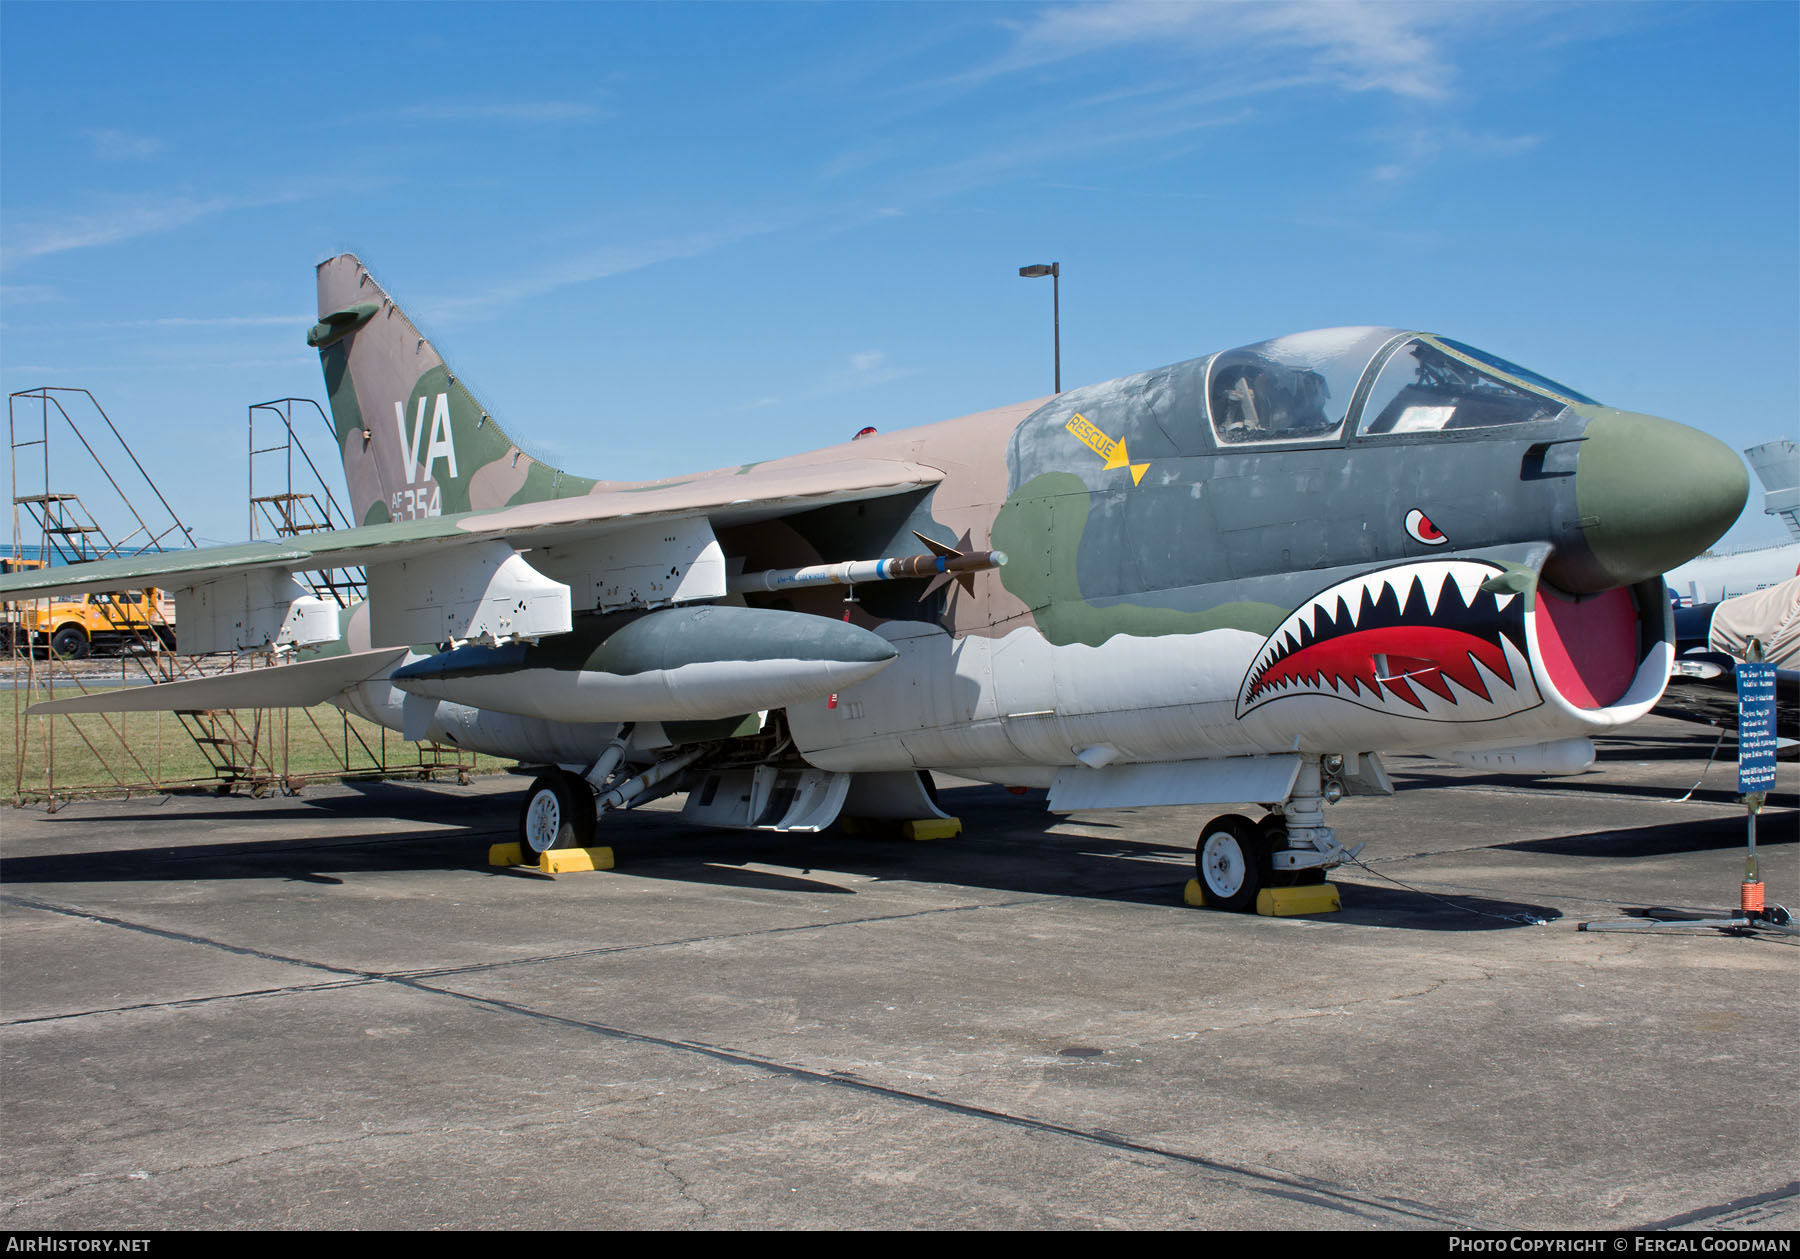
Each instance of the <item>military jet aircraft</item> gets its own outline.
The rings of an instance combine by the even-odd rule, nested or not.
[[[0,579],[5,595],[159,585],[175,588],[183,652],[269,646],[296,661],[281,667],[41,705],[34,712],[334,703],[388,727],[538,767],[520,813],[520,840],[531,852],[592,843],[598,818],[683,790],[685,818],[706,826],[812,832],[839,817],[937,818],[929,771],[1047,790],[1051,810],[1254,802],[1265,816],[1224,813],[1198,836],[1197,871],[1209,904],[1242,910],[1263,886],[1316,881],[1347,856],[1323,810],[1346,792],[1392,792],[1381,755],[1410,750],[1552,772],[1591,762],[1589,737],[1649,712],[1669,676],[1673,636],[1662,574],[1721,536],[1745,504],[1749,481],[1734,451],[1694,428],[1606,407],[1559,383],[1448,337],[1374,326],[1297,333],[992,411],[783,458],[642,484],[587,480],[535,460],[512,441],[357,259],[345,254],[318,267],[318,348],[358,527],[334,533],[114,561]],[[290,573],[365,564],[369,599],[346,613],[304,592]]]

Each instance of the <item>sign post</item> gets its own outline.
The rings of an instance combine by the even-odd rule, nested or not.
[[[1741,912],[1745,918],[1760,917],[1764,911],[1764,889],[1756,853],[1756,819],[1775,780],[1777,740],[1775,730],[1775,667],[1762,661],[1761,643],[1753,637],[1747,645],[1746,661],[1735,668],[1738,704],[1739,791],[1747,808],[1748,852],[1740,899]]]
[[[1775,781],[1777,741],[1775,729],[1775,667],[1762,661],[1763,651],[1760,641],[1752,637],[1748,642],[1744,662],[1735,665],[1738,705],[1739,791],[1747,810],[1748,849],[1738,914],[1729,918],[1695,917],[1656,908],[1645,912],[1650,921],[1640,918],[1580,924],[1581,931],[1678,932],[1699,929],[1713,929],[1740,934],[1748,930],[1774,931],[1790,935],[1800,934],[1784,908],[1765,909],[1765,892],[1756,852],[1756,820]]]

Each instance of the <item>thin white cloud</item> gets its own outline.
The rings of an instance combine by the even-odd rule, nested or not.
[[[161,139],[114,129],[86,129],[82,133],[92,143],[96,157],[109,161],[136,161],[147,160],[163,150],[164,144]]]
[[[425,318],[446,322],[481,313],[493,307],[523,301],[564,287],[590,283],[666,262],[695,258],[750,238],[777,230],[785,224],[771,221],[748,221],[707,231],[579,251],[495,283],[480,293],[425,302],[420,306]]]
[[[1090,185],[1049,182],[1045,186],[1053,190],[1083,192],[1106,195],[1111,198],[1146,199],[1211,200],[1213,194],[1201,192],[1180,192],[1156,189],[1119,188]]]
[[[0,247],[0,268],[71,250],[110,245],[145,236],[162,234],[220,215],[302,202],[354,190],[359,196],[393,181],[387,176],[364,176],[353,180],[337,176],[317,176],[234,196],[198,196],[186,193],[146,193],[100,197],[97,207],[83,212],[41,213],[28,217],[9,211],[0,222],[6,240]]]
[[[1236,125],[1253,116],[1247,109],[1220,116],[1174,118],[1112,129],[1054,132],[1029,140],[994,145],[961,158],[908,174],[908,188],[921,197],[941,197],[996,183],[1015,173],[1069,161],[1078,155],[1101,153],[1122,147],[1174,139],[1207,129]]]
[[[384,116],[420,122],[469,121],[490,121],[538,124],[596,122],[612,117],[613,112],[588,102],[564,100],[485,102],[446,100],[411,104],[384,111]]]
[[[49,323],[33,322],[29,329],[36,332],[149,329],[162,328],[244,328],[278,326],[303,329],[311,325],[316,318],[310,314],[196,317],[192,316],[174,316],[140,319]],[[22,327],[17,324],[0,323],[0,330]]]
[[[1371,174],[1372,182],[1393,184],[1437,160],[1458,156],[1502,159],[1530,151],[1543,137],[1486,133],[1459,126],[1449,118],[1458,107],[1459,61],[1503,38],[1546,24],[1556,11],[1534,3],[1425,3],[1402,0],[1281,0],[1277,3],[1098,1],[1002,11],[1003,50],[959,74],[911,84],[892,120],[936,110],[972,93],[992,94],[998,107],[984,112],[979,126],[959,128],[928,150],[921,144],[902,156],[895,141],[864,143],[833,156],[818,171],[825,180],[883,170],[866,192],[905,205],[969,191],[1037,171],[1053,176],[1069,159],[1133,148],[1148,162],[1171,161],[1204,141],[1203,130],[1236,127],[1258,117],[1257,101],[1298,93],[1387,97],[1400,112],[1420,120],[1413,132],[1392,137]],[[1132,73],[1102,72],[1123,62]]]
[[[295,190],[247,196],[208,197],[149,195],[136,198],[112,198],[99,210],[28,223],[17,231],[12,241],[5,245],[0,265],[10,266],[24,261],[73,250],[114,244],[143,236],[166,233],[207,218],[234,211],[295,202],[317,194]]]
[[[910,373],[891,364],[885,351],[872,350],[852,353],[848,358],[848,369],[839,369],[826,373],[809,388],[795,396],[798,402],[865,388],[903,378]]]
[[[175,316],[136,321],[131,321],[123,326],[169,327],[247,327],[278,326],[306,328],[315,322],[316,316],[310,313],[275,315],[199,317],[185,316]]]
[[[1539,134],[1507,135],[1470,131],[1456,123],[1435,123],[1403,131],[1378,133],[1374,138],[1394,150],[1393,159],[1378,166],[1370,174],[1378,182],[1394,182],[1407,178],[1446,155],[1482,158],[1506,158],[1519,156],[1535,150],[1544,140]]]
[[[0,285],[0,306],[35,304],[64,301],[66,296],[53,286],[40,284],[15,285]]]
[[[886,351],[868,350],[850,353],[844,365],[822,371],[808,383],[781,395],[766,395],[730,408],[728,413],[742,413],[784,404],[801,404],[898,380],[913,373],[891,365]]]
[[[199,369],[242,370],[269,368],[302,368],[317,371],[317,356],[308,349],[289,354],[246,357],[239,353],[211,353],[195,356],[180,356],[161,352],[130,362],[108,359],[81,364],[43,365],[36,364],[8,365],[6,369],[11,375],[30,373],[42,376],[79,377],[121,377],[128,380],[146,371],[170,369],[188,371]]]
[[[985,185],[1080,154],[1139,146],[1152,161],[1174,157],[1176,149],[1156,142],[1251,120],[1254,101],[1300,91],[1387,96],[1421,111],[1444,111],[1458,81],[1457,56],[1481,37],[1538,20],[1542,5],[1478,3],[1409,3],[1402,0],[1283,0],[1277,3],[1169,3],[1152,0],[1102,0],[1002,11],[1003,50],[963,72],[912,84],[897,94],[902,102],[873,134],[895,133],[899,119],[944,108],[960,97],[1005,89],[1030,90],[1030,106],[987,110],[976,129],[960,128],[930,153],[897,140],[860,141],[828,158],[817,171],[823,181],[867,176],[879,168],[876,196],[928,199]],[[1123,61],[1132,67],[1130,74],[1098,73]],[[1390,162],[1389,178],[1400,178],[1401,162]]]
[[[1298,58],[1307,77],[1352,91],[1380,91],[1411,98],[1438,99],[1447,94],[1455,69],[1440,36],[1478,18],[1473,5],[1395,3],[1390,0],[1288,0],[1282,3],[1175,4],[1146,0],[1106,0],[1100,3],[1051,6],[1016,24],[1013,45],[996,59],[957,78],[969,84],[1040,68],[1107,49],[1142,47],[1182,51],[1198,60],[1195,68],[1210,78],[1247,56],[1265,63],[1278,55]]]

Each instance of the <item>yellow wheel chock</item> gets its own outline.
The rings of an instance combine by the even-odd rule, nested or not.
[[[1330,883],[1300,886],[1262,889],[1257,895],[1256,910],[1257,915],[1277,917],[1313,915],[1340,911],[1342,906],[1338,888]],[[1184,889],[1184,902],[1191,907],[1203,907],[1207,904],[1202,887],[1197,879],[1190,879]]]
[[[535,866],[540,872],[552,875],[584,871],[606,871],[614,868],[614,854],[610,847],[551,849],[537,855],[537,860],[528,860],[522,844],[514,842],[491,845],[489,853],[489,865],[499,867]]]

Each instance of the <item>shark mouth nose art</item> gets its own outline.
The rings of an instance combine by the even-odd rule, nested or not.
[[[1247,673],[1236,704],[1238,717],[1273,701],[1306,696],[1342,700],[1389,715],[1444,721],[1485,721],[1522,711],[1542,703],[1529,663],[1523,599],[1517,593],[1484,591],[1483,583],[1507,570],[1482,561],[1446,560],[1411,563],[1350,578],[1316,595],[1287,618],[1266,641]]]

